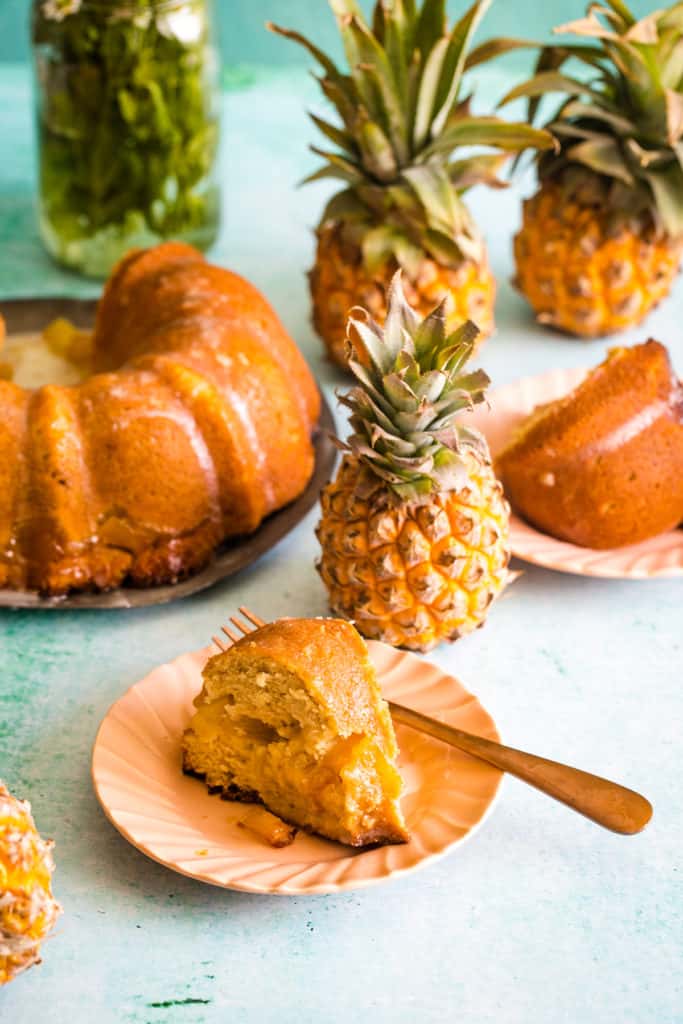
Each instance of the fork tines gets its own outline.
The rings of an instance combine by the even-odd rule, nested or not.
[[[254,629],[266,625],[264,621],[244,606],[240,606],[238,611],[249,621],[245,622],[236,616],[230,616],[230,621],[237,630],[245,636],[250,634]],[[213,641],[220,650],[224,652],[240,639],[240,635],[226,625],[221,625],[221,630],[229,640],[229,643],[216,636],[211,637]]]
[[[238,610],[256,627],[261,627],[265,625],[265,621],[258,616],[253,613],[247,608],[244,606],[240,606]],[[231,621],[235,621],[233,618]]]

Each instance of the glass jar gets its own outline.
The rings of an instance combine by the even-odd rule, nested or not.
[[[39,174],[38,210],[41,236],[49,252],[59,262],[92,277],[106,277],[116,261],[132,247],[150,245],[167,238],[184,240],[205,249],[215,240],[219,221],[219,197],[216,170],[219,125],[218,59],[213,39],[209,0],[34,0],[32,31],[35,68]]]

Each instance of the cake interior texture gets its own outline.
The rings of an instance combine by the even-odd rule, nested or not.
[[[204,686],[195,703],[197,710],[183,739],[184,770],[202,776],[211,790],[220,790],[227,799],[259,801],[280,817],[307,830],[353,846],[407,841],[408,836],[399,805],[402,782],[396,764],[397,748],[388,708],[381,695],[364,643],[350,624],[336,620],[280,620],[245,638],[228,651],[210,659],[204,671]]]

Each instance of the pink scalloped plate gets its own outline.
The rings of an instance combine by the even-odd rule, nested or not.
[[[513,512],[511,519],[510,541],[512,553],[518,558],[542,567],[579,575],[626,579],[639,579],[683,576],[683,529],[673,530],[633,546],[604,550],[583,548],[557,539],[536,529]],[[493,457],[507,442],[512,431],[537,405],[559,399],[577,386],[588,371],[584,369],[560,369],[534,377],[524,378],[489,393],[489,408],[481,407],[471,414],[471,422],[486,435]]]
[[[471,834],[491,809],[501,778],[501,772],[401,724],[396,729],[404,787],[402,806],[412,838],[408,844],[358,850],[300,832],[290,846],[276,850],[237,824],[245,807],[210,795],[202,782],[182,775],[180,738],[193,712],[192,700],[201,688],[201,670],[212,649],[206,648],[160,666],[135,685],[110,708],[99,729],[93,750],[92,773],[95,790],[106,815],[122,835],[143,853],[174,871],[214,885],[252,893],[296,895],[330,893],[368,886],[405,873],[435,860]],[[476,699],[458,681],[422,659],[377,642],[368,643],[385,696],[474,733],[498,740],[495,722]]]

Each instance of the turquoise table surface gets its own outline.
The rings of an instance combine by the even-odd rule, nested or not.
[[[155,665],[203,644],[238,603],[246,603],[265,616],[326,613],[325,593],[314,569],[316,512],[255,566],[210,591],[166,607],[120,612],[0,612],[0,774],[14,791],[31,799],[40,830],[56,839],[55,889],[66,910],[55,935],[44,947],[44,963],[0,991],[1,1024],[245,1024],[350,1021],[401,1024],[458,1020],[470,1024],[677,1024],[681,1019],[681,764],[683,652],[683,580],[627,582],[571,577],[530,567],[493,609],[483,630],[429,656],[474,690],[494,716],[506,741],[622,781],[651,798],[655,817],[644,834],[626,839],[604,831],[514,780],[504,779],[498,805],[479,833],[434,865],[374,889],[330,897],[294,898],[258,897],[214,889],[172,873],[138,853],[107,822],[94,796],[89,775],[91,748],[100,720],[113,701]],[[330,396],[344,381],[324,361],[309,324],[305,270],[312,257],[312,227],[327,191],[321,185],[297,191],[293,186],[312,165],[303,108],[316,98],[302,69],[246,74],[225,97],[224,162],[225,221],[213,258],[244,273],[268,294]],[[32,210],[33,164],[28,75],[22,66],[0,68],[0,296],[96,293],[97,288],[57,270],[40,251]],[[510,288],[510,240],[528,178],[505,193],[476,193],[472,205],[488,238],[499,284],[498,333],[485,345],[481,359],[496,385],[558,366],[596,364],[611,340],[585,344],[554,336],[533,325],[526,305]],[[683,293],[679,285],[646,325],[623,336],[628,344],[650,333],[665,341],[683,372]],[[484,80],[484,87],[499,95],[505,83]]]

